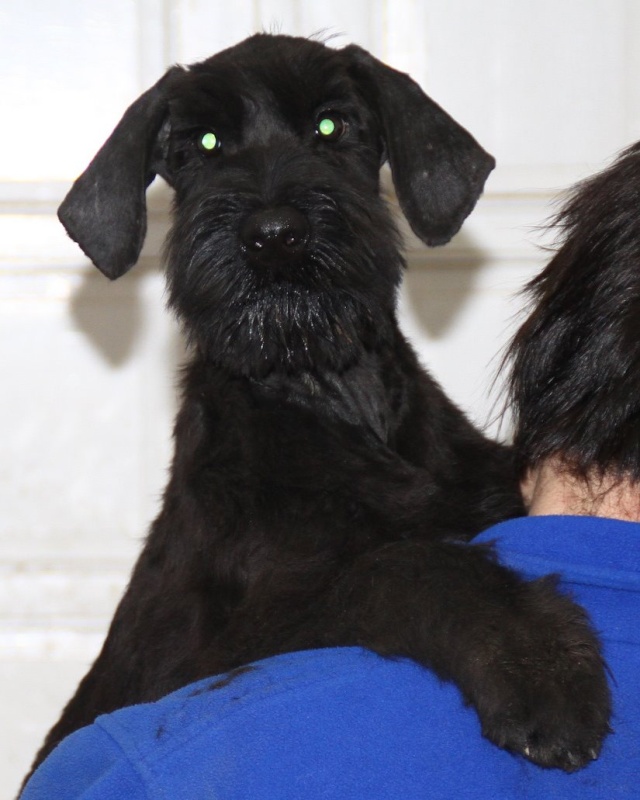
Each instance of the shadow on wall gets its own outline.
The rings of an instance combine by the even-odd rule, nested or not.
[[[462,230],[450,244],[436,250],[421,246],[411,247],[407,253],[408,269],[404,279],[403,300],[405,309],[429,339],[444,339],[455,326],[460,316],[477,291],[478,276],[484,267],[490,263],[490,256],[477,246],[470,235]]]
[[[160,252],[168,227],[168,211],[172,194],[161,181],[148,193],[149,217],[147,240],[139,263],[126,274],[115,281],[110,281],[89,263],[83,273],[81,282],[73,294],[70,303],[70,314],[75,327],[83,333],[104,361],[110,366],[116,368],[125,364],[132,358],[144,338],[150,336],[169,337],[168,348],[169,367],[175,367],[184,362],[185,346],[176,324],[166,324],[171,315],[165,308],[164,295],[164,277],[162,273]]]
[[[165,307],[163,293],[164,279],[158,267],[143,262],[116,282],[111,282],[92,267],[88,266],[77,289],[71,298],[69,310],[75,328],[83,334],[106,364],[115,369],[138,357],[142,349],[147,351],[162,347],[163,367],[174,372],[186,361],[185,345],[177,324]]]
[[[71,298],[70,313],[76,327],[81,330],[103,359],[112,367],[119,367],[128,361],[134,350],[142,329],[142,319],[144,312],[141,286],[149,269],[140,268],[120,279],[121,285],[112,284],[89,266],[83,275],[82,282]]]

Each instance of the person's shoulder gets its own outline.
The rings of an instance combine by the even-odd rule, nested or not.
[[[478,738],[477,721],[451,684],[443,685],[431,671],[404,658],[385,658],[363,649],[355,647],[305,651],[272,657],[189,686],[153,704],[125,709],[98,719],[97,724],[117,742],[128,762],[144,777],[146,787],[167,793],[176,790],[178,779],[194,793],[201,786],[215,786],[220,797],[236,796],[239,788],[250,797],[370,797],[373,786],[405,789],[417,782],[423,791],[431,768],[425,754],[441,748],[443,731],[447,731],[445,748]],[[409,791],[401,796],[419,797]]]
[[[228,714],[237,717],[263,704],[286,706],[289,702],[301,703],[321,692],[327,703],[333,696],[352,690],[353,686],[367,686],[370,691],[374,688],[399,691],[403,685],[433,680],[432,674],[411,660],[400,658],[385,658],[361,647],[341,647],[299,651],[270,657],[188,685],[154,703],[132,706],[98,718],[97,723],[117,738],[122,731],[137,740],[167,738],[175,726],[183,734],[190,717],[195,725],[223,725]]]
[[[482,532],[472,540],[476,543],[484,543],[515,538],[521,540],[525,537],[529,536],[533,538],[548,535],[557,537],[559,533],[566,533],[577,532],[582,534],[589,533],[598,536],[614,533],[616,536],[631,537],[633,541],[640,541],[640,522],[612,518],[583,515],[556,515],[525,516],[509,519],[492,526]]]
[[[19,800],[49,800],[56,798],[71,800],[83,800],[87,798],[99,798],[103,800],[125,797],[129,800],[145,800],[148,796],[142,777],[109,733],[98,725],[93,724],[76,731],[62,741],[32,775],[21,795]]]
[[[569,515],[542,515],[510,519],[485,530],[472,541],[479,545],[493,545],[499,555],[518,566],[530,566],[533,572],[561,572],[584,568],[606,568],[612,571],[628,571],[640,562],[640,523],[604,517]]]

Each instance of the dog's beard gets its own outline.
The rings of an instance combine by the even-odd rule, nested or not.
[[[323,369],[341,370],[358,360],[363,349],[372,349],[386,336],[393,319],[397,289],[404,264],[398,246],[398,235],[383,202],[376,198],[358,204],[349,196],[348,213],[324,193],[306,191],[303,196],[287,199],[308,216],[312,232],[306,252],[295,262],[257,267],[250,264],[240,245],[238,230],[248,211],[246,198],[220,197],[207,200],[194,208],[176,208],[176,220],[167,247],[169,303],[179,315],[189,339],[211,360],[236,373],[259,378],[277,369],[293,373]]]

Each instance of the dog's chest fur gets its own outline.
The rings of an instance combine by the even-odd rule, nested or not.
[[[329,420],[335,420],[357,426],[378,437],[381,442],[389,445],[398,412],[398,405],[402,391],[398,376],[383,372],[382,358],[378,354],[365,353],[360,361],[341,373],[329,371],[323,374],[315,374],[310,371],[294,376],[273,374],[254,384],[255,392],[265,399],[292,409],[301,409],[324,416]]]
[[[273,372],[263,378],[232,375],[222,368],[198,359],[188,368],[185,384],[185,402],[176,427],[176,469],[192,472],[204,496],[209,496],[217,510],[237,493],[243,497],[243,507],[232,510],[235,535],[243,535],[236,514],[241,513],[247,525],[271,528],[276,541],[289,524],[297,524],[302,518],[335,533],[345,512],[352,517],[362,488],[351,483],[356,462],[370,453],[395,450],[398,427],[407,409],[405,378],[397,366],[388,365],[389,356],[367,352],[359,362],[339,373],[329,370],[321,372],[304,371],[297,374]],[[212,508],[210,535],[221,522],[220,513]],[[303,526],[295,534],[299,541],[308,535]],[[332,516],[330,525],[322,509]]]
[[[281,591],[276,582],[279,567],[310,572],[308,561],[326,569],[326,579],[370,547],[403,538],[423,537],[436,505],[434,493],[443,498],[463,482],[468,497],[486,493],[485,461],[496,456],[495,445],[484,440],[459,414],[437,385],[420,372],[413,353],[397,329],[393,342],[376,351],[362,351],[359,361],[344,371],[318,370],[291,374],[277,370],[260,379],[233,374],[199,355],[186,370],[183,382],[184,402],[175,427],[176,451],[164,508],[148,542],[151,551],[183,551],[187,536],[191,550],[178,558],[189,561],[206,583],[219,585],[222,571],[236,601],[249,594],[269,576],[270,591]],[[453,514],[458,531],[472,531],[480,518],[476,500]]]

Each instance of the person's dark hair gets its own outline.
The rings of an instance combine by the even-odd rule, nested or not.
[[[607,472],[640,480],[640,142],[627,149],[609,168],[573,188],[553,223],[561,233],[561,245],[547,267],[525,288],[531,300],[531,313],[514,337],[506,356],[512,367],[509,386],[510,400],[514,415],[514,442],[521,474],[552,455],[560,455],[570,472],[580,477]]]

